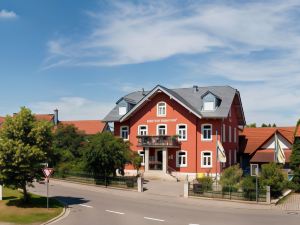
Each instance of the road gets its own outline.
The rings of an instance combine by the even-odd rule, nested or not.
[[[227,202],[197,199],[187,199],[171,196],[164,196],[128,191],[109,189],[57,181],[51,181],[50,186],[50,196],[58,198],[68,204],[70,208],[70,214],[61,220],[54,223],[56,225],[157,225],[197,225],[207,225],[254,225],[275,225],[277,224],[298,225],[300,220],[300,215],[272,208],[268,206],[260,206]],[[44,195],[46,188],[44,184],[36,184],[31,192]]]

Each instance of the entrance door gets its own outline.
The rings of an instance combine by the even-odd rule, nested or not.
[[[158,170],[162,170],[163,159],[162,152],[164,151],[160,150],[156,150],[156,163],[157,161],[156,169]]]

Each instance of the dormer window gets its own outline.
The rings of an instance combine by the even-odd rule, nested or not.
[[[160,117],[165,117],[166,115],[166,103],[164,102],[159,102],[157,105],[157,116]]]
[[[120,106],[119,109],[119,115],[121,116],[125,115],[127,111],[127,107],[123,106]]]
[[[213,94],[209,92],[208,93],[203,96],[202,95],[203,102],[203,106],[202,110],[205,111],[212,111],[216,110],[216,109],[220,104],[221,100],[216,96]]]

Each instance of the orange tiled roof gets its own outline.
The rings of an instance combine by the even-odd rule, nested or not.
[[[248,154],[252,154],[274,135],[276,131],[278,132],[291,143],[293,143],[294,139],[295,127],[263,127],[261,128],[244,128],[244,129],[240,134],[241,137],[245,137],[241,139],[241,151]]]
[[[43,120],[47,121],[52,122],[54,118],[54,114],[36,114],[34,115],[37,121],[38,120]]]
[[[69,125],[74,125],[79,130],[84,132],[89,135],[96,134],[100,132],[104,131],[105,126],[106,124],[100,120],[80,120],[76,121],[60,121],[60,124]]]
[[[255,152],[250,161],[251,162],[263,163],[270,162],[274,162],[274,149],[260,149]],[[290,162],[290,158],[292,151],[293,150],[288,149],[284,149],[284,151],[286,159],[286,163],[288,163]]]

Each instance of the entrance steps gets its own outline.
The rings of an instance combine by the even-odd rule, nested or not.
[[[150,171],[144,172],[143,175],[144,179],[154,180],[171,181],[179,181],[179,180],[176,176],[169,174],[162,172],[164,171],[159,171],[151,170]]]

